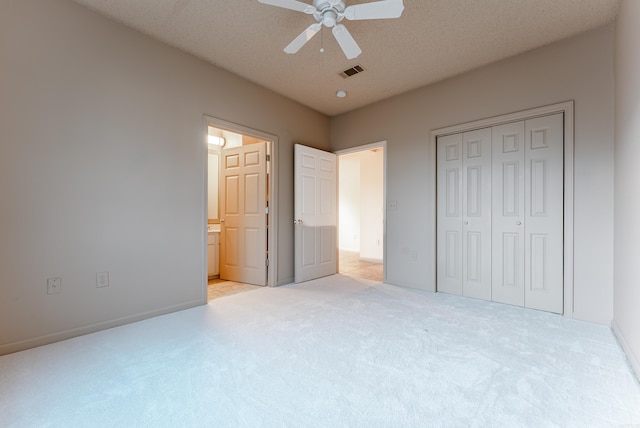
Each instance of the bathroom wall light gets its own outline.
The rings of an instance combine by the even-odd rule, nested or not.
[[[208,135],[208,144],[216,146],[223,147],[224,146],[226,142],[225,138],[211,135]]]
[[[347,93],[346,91],[341,89],[336,92],[336,96],[340,98],[342,98],[346,97]]]

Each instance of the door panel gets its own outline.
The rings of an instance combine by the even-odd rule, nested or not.
[[[335,274],[337,270],[337,196],[336,192],[337,182],[336,156],[331,153],[296,144],[294,148],[295,153],[294,174],[294,186],[295,250],[295,282],[301,282],[324,276]]]
[[[525,199],[528,206],[525,218],[526,225],[525,248],[525,306],[532,308],[559,313],[563,312],[563,178],[564,171],[563,115],[558,114],[525,121],[525,143],[527,149],[525,155]]]
[[[461,295],[462,291],[462,174],[462,134],[457,134],[442,137],[438,137],[437,144],[437,276],[437,291]]]
[[[266,142],[222,150],[223,161],[220,216],[221,220],[220,263],[220,276],[224,279],[258,285],[266,285],[267,274],[266,267],[267,242],[266,201]]]
[[[482,129],[464,133],[462,137],[463,141],[462,150],[463,158],[463,236],[462,261],[463,273],[462,295],[491,301],[491,129]]]
[[[228,279],[230,269],[235,269],[239,268],[239,247],[239,229],[236,227],[225,227],[224,230],[225,235],[223,240],[221,238],[221,266],[224,266],[226,270],[221,269],[221,278]],[[222,274],[223,270],[226,273]]]
[[[524,184],[525,132],[524,121],[497,126],[492,128],[492,203],[493,207],[492,224],[492,300],[513,305],[524,306],[524,248],[525,242],[524,235],[525,221],[524,216],[525,199]]]

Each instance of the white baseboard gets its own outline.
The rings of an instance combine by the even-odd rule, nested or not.
[[[25,350],[57,342],[123,325],[124,325],[167,314],[199,306],[207,303],[199,300],[184,303],[164,308],[124,317],[108,321],[92,324],[85,326],[54,333],[38,337],[0,345],[0,356]]]
[[[640,360],[634,353],[619,327],[614,319],[611,324],[612,330],[615,336],[618,340],[626,355],[639,381],[640,381]]]

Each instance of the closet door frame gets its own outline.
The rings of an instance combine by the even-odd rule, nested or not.
[[[574,304],[573,294],[574,290],[574,144],[574,101],[560,103],[475,121],[437,129],[430,131],[429,152],[431,178],[435,188],[437,182],[436,145],[438,137],[501,125],[511,122],[536,118],[562,112],[564,116],[564,208],[563,217],[564,225],[563,236],[564,242],[563,315],[568,318],[573,318]],[[437,267],[435,257],[433,268],[434,275],[433,283],[436,284],[436,277]],[[436,218],[435,202],[432,215]],[[437,254],[436,242],[434,242],[434,250]],[[437,236],[437,230],[433,236]]]

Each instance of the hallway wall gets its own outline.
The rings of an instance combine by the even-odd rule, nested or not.
[[[383,149],[374,150],[363,150],[352,153],[339,155],[339,249],[358,253],[362,259],[371,261],[382,262],[383,258],[383,218],[384,198]]]

